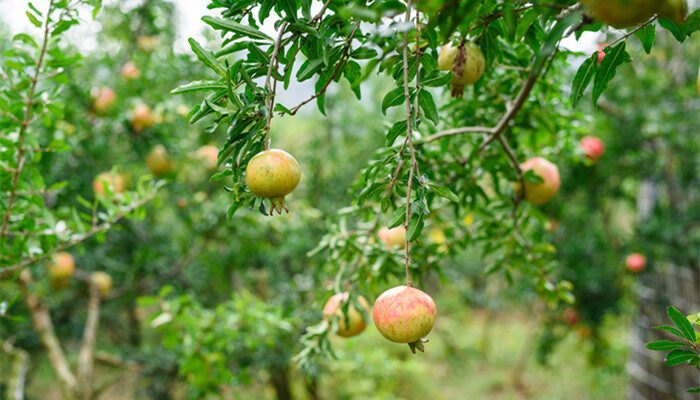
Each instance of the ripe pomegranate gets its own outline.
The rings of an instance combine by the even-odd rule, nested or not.
[[[98,271],[94,272],[90,275],[90,280],[92,284],[96,285],[101,295],[104,296],[108,295],[110,293],[112,286],[112,278],[105,272]]]
[[[299,182],[301,175],[300,167],[294,157],[284,151],[276,149],[271,149],[260,152],[251,159],[246,168],[245,180],[248,187],[253,194],[257,196],[270,199],[272,206],[271,215],[276,211],[281,214],[283,209],[289,212],[285,204],[285,196],[292,192],[296,187]]]
[[[66,252],[56,252],[52,257],[52,261],[48,268],[49,277],[53,280],[65,280],[71,277],[75,270],[75,263],[73,258],[71,254]]]
[[[385,245],[386,247],[391,248],[397,247],[401,249],[405,249],[406,233],[406,228],[402,225],[391,229],[385,227],[380,229],[377,234],[380,239]]]
[[[638,273],[642,271],[646,268],[646,261],[645,257],[641,254],[637,253],[634,253],[629,255],[626,259],[626,266],[628,270],[634,273]]]
[[[442,71],[452,71],[452,75],[451,84],[453,97],[461,97],[465,86],[472,84],[479,80],[483,74],[485,69],[485,58],[482,52],[478,46],[470,41],[455,47],[449,42],[442,47],[438,60],[438,68]]]
[[[122,66],[121,71],[121,75],[123,79],[128,80],[136,79],[141,76],[141,72],[132,61],[128,61]]]
[[[152,111],[150,107],[146,104],[140,103],[132,109],[131,125],[135,132],[140,132],[144,129],[148,128],[155,123],[155,119]]]
[[[543,158],[539,157],[535,157],[526,161],[520,165],[523,173],[532,170],[538,176],[543,179],[543,182],[537,183],[525,180],[525,199],[529,202],[536,205],[541,205],[547,203],[554,195],[558,190],[561,184],[558,169],[555,165]]]
[[[347,314],[343,313],[342,307],[349,299],[349,292],[342,292],[334,295],[328,300],[323,309],[324,318],[337,321],[338,327],[336,334],[342,337],[351,337],[359,334],[365,329],[366,325],[365,320],[361,311],[355,308],[355,306],[352,302],[348,305]],[[366,316],[369,314],[369,305],[364,297],[360,296],[357,299]]]
[[[607,46],[607,43],[602,43],[598,45],[597,56],[598,54],[598,64],[600,64],[605,56],[606,54],[604,50]]]
[[[584,154],[587,158],[593,162],[597,161],[602,154],[603,154],[605,149],[604,144],[601,139],[593,136],[586,136],[580,140],[580,145],[583,150]]]
[[[164,146],[159,144],[154,147],[149,153],[146,158],[146,163],[148,167],[154,176],[162,176],[167,174],[173,171],[174,167],[174,163],[170,158]]]
[[[218,159],[218,155],[219,151],[217,147],[210,145],[206,145],[199,148],[196,153],[196,158],[200,160],[208,170],[212,170],[216,169]]]
[[[408,343],[413,353],[416,349],[423,351],[423,343],[421,339],[431,331],[436,317],[436,307],[432,298],[421,290],[408,286],[399,286],[388,290],[381,294],[376,300],[373,307],[373,320],[380,333],[388,340],[398,343]]]
[[[103,87],[99,88],[94,88],[90,91],[93,98],[93,107],[96,112],[100,113],[104,113],[108,108],[112,106],[116,99],[116,94],[111,88],[107,87]]]
[[[126,187],[125,180],[121,174],[109,172],[104,172],[99,174],[93,182],[93,190],[97,195],[104,196],[106,192],[105,187],[109,187],[114,194],[123,193]]]
[[[579,314],[577,310],[573,308],[567,308],[564,312],[563,316],[566,323],[568,325],[572,327],[576,325],[578,325],[577,324],[579,320]]]

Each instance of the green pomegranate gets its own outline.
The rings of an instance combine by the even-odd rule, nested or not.
[[[465,86],[472,84],[479,80],[483,74],[485,69],[485,58],[482,52],[478,46],[471,42],[466,42],[462,45],[455,47],[449,42],[442,47],[438,60],[438,68],[442,71],[452,71],[452,77],[451,84],[453,97],[461,97]]]
[[[300,166],[293,156],[284,151],[276,149],[269,149],[261,152],[254,156],[247,165],[245,179],[247,185],[251,192],[256,196],[270,199],[272,206],[271,215],[276,211],[281,214],[283,209],[289,212],[285,204],[285,196],[292,192],[296,188],[301,176]]]
[[[617,28],[624,28],[640,24],[646,21],[654,15],[658,13],[664,16],[679,22],[685,18],[686,6],[684,0],[580,0],[588,8],[595,18],[607,24]]]

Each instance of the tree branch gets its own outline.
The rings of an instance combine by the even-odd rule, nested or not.
[[[100,311],[100,289],[96,284],[90,281],[89,288],[90,293],[87,308],[87,317],[84,330],[81,347],[79,352],[77,370],[78,379],[83,392],[83,396],[90,399],[92,390],[92,375],[94,356],[94,351]]]

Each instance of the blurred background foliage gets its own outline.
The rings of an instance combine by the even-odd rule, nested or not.
[[[72,151],[46,154],[39,165],[46,182],[68,182],[48,203],[92,196],[92,183],[98,172],[116,170],[133,182],[152,172],[145,161],[156,146],[164,146],[170,165],[156,177],[168,183],[145,208],[143,219],[122,221],[109,232],[70,250],[80,270],[109,272],[115,287],[104,303],[97,349],[119,357],[119,366],[104,362],[98,365],[99,377],[111,383],[100,398],[385,399],[527,398],[532,399],[620,399],[625,388],[626,327],[635,311],[635,285],[640,276],[625,271],[624,258],[631,252],[644,252],[650,264],[643,275],[652,274],[667,263],[697,270],[700,253],[700,176],[697,72],[700,44],[697,34],[680,48],[667,33],[658,32],[657,45],[648,56],[634,43],[627,47],[635,62],[621,67],[597,109],[583,102],[573,110],[565,92],[574,73],[570,54],[562,54],[533,95],[541,100],[522,114],[535,133],[523,139],[526,153],[541,149],[558,164],[564,182],[560,193],[545,208],[529,210],[536,218],[522,229],[549,247],[541,249],[557,280],[571,281],[575,304],[550,307],[537,299],[532,282],[515,273],[486,274],[487,266],[504,262],[504,254],[488,254],[483,239],[508,240],[486,211],[504,212],[510,204],[436,210],[413,256],[421,261],[421,286],[434,294],[440,313],[427,353],[419,357],[383,340],[373,328],[350,341],[329,337],[334,356],[321,358],[302,372],[292,361],[306,328],[320,322],[323,302],[332,294],[339,264],[329,262],[324,249],[307,255],[319,245],[348,230],[348,211],[363,184],[357,178],[370,161],[380,159],[386,127],[379,106],[392,81],[380,76],[371,78],[361,103],[356,101],[349,85],[343,81],[326,100],[326,117],[315,110],[272,120],[276,146],[291,152],[304,167],[301,185],[288,200],[293,213],[270,219],[243,209],[230,222],[225,217],[230,201],[225,181],[210,183],[211,163],[198,149],[224,140],[223,130],[207,131],[205,124],[188,125],[185,116],[198,97],[171,96],[170,89],[208,75],[190,54],[174,53],[174,6],[166,0],[146,0],[132,7],[110,2],[99,14],[98,46],[67,71],[69,86],[59,95],[66,106],[64,118],[55,124],[55,135],[66,142]],[[0,337],[31,353],[27,399],[57,399],[52,375],[23,303],[13,301],[0,317]],[[85,317],[87,288],[76,281],[63,288],[50,287],[43,263],[32,267],[66,349],[75,349]],[[474,116],[498,114],[503,105],[498,84],[480,93],[479,102],[439,99],[446,126],[470,125]],[[447,141],[425,152],[437,177],[452,177],[454,190],[499,190],[508,185],[458,175],[447,161],[470,148]],[[358,281],[359,291],[369,299],[388,284],[402,262],[399,254],[379,250],[378,258]],[[577,141],[587,134],[603,139],[607,151],[596,164],[585,161]],[[511,180],[505,159],[490,151],[483,156],[484,168]],[[135,110],[144,103],[150,108],[152,121],[142,128],[133,123]],[[0,303],[16,297],[19,289],[13,282],[2,281]],[[101,88],[111,88],[115,98],[105,108],[95,105]],[[139,75],[126,78],[122,67],[131,62]],[[0,49],[6,48],[10,34],[1,30]],[[653,199],[651,208],[639,203],[648,192]],[[10,359],[0,357],[3,372]],[[574,310],[576,321],[564,316]]]

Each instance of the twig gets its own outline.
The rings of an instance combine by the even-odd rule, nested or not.
[[[272,77],[275,81],[274,90],[270,84],[270,80],[273,68],[278,66],[279,51],[281,46],[282,38],[289,23],[285,22],[280,26],[280,30],[272,53],[270,59],[270,63],[266,78],[265,86],[268,91],[268,113],[265,128],[266,135],[265,140],[265,149],[268,150],[270,145],[270,126],[273,115],[273,110],[276,93],[276,85],[277,77]],[[275,70],[275,75],[277,75],[279,71]]]

